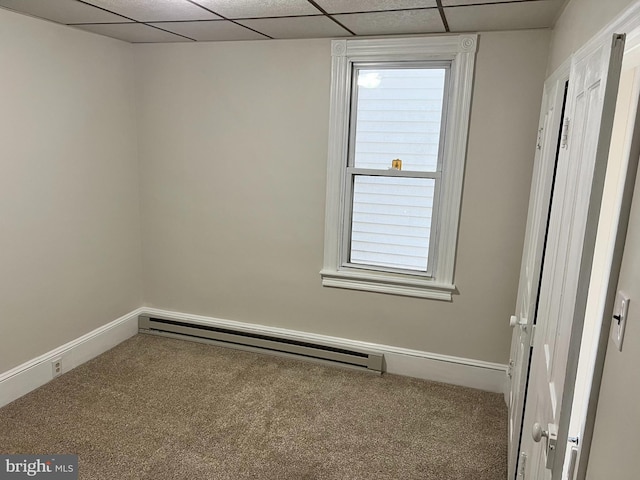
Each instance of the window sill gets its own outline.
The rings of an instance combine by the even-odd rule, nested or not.
[[[326,287],[332,287],[405,296],[447,301],[452,301],[452,294],[456,289],[455,285],[438,283],[432,279],[425,279],[413,277],[406,275],[397,275],[380,272],[366,272],[351,270],[332,270],[324,269],[320,272],[322,279],[322,285]]]

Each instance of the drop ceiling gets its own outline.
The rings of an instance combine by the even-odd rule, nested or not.
[[[133,43],[214,41],[337,37],[507,30],[552,27],[566,0],[0,0],[0,7]]]

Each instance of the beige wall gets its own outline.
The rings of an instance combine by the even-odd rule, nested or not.
[[[635,373],[635,367],[640,361],[640,309],[638,303],[640,296],[640,181],[637,180],[620,275],[618,281],[618,289],[626,293],[631,299],[622,352],[619,351],[609,339],[595,425],[593,442],[588,467],[588,479],[598,480],[609,475],[611,471],[616,471],[616,480],[635,480],[640,470],[640,458],[637,454],[638,447],[637,433],[640,429],[640,409],[637,404],[640,397],[640,377]],[[619,104],[623,102],[631,103],[636,71],[630,70],[623,75],[621,84]],[[609,159],[619,148],[612,149]],[[621,129],[623,136],[626,131],[626,124]],[[618,144],[623,143],[625,139],[618,139]]]
[[[577,50],[629,5],[633,4],[637,0],[570,0],[556,23],[553,32],[552,42],[547,73],[550,74],[566,59]]]
[[[0,10],[0,373],[61,345],[138,307],[140,303],[140,249],[137,165],[137,147],[135,133],[131,47],[124,43]]]
[[[459,295],[450,303],[321,287],[319,272],[322,265],[330,70],[330,41],[324,40],[240,42],[188,45],[139,45],[134,47],[138,85],[145,303],[149,306],[503,363],[507,362],[511,332],[507,321],[514,308],[542,88],[547,57],[549,34],[548,30],[480,34],[456,273]]]

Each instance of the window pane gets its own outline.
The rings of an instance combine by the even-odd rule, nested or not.
[[[419,171],[437,171],[446,69],[406,68],[404,69],[359,69],[357,81],[357,105],[354,162],[354,167],[374,169],[389,169],[393,159],[402,159],[402,170]]]
[[[354,181],[352,231],[350,253],[350,263],[423,271],[427,269],[435,180],[422,178],[382,177],[374,176],[355,176]]]

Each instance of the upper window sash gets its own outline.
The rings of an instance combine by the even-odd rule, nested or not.
[[[355,165],[356,143],[356,137],[358,121],[358,96],[360,89],[357,83],[360,71],[373,69],[380,70],[395,70],[400,69],[404,70],[415,69],[436,69],[445,70],[442,112],[440,123],[441,126],[439,140],[439,148],[437,156],[437,165],[434,171],[411,170],[403,166],[402,173],[414,174],[431,172],[438,173],[442,171],[442,163],[450,89],[450,79],[451,61],[405,61],[404,62],[392,61],[358,62],[352,64],[350,96],[351,95],[349,115],[349,142],[347,162],[347,167],[355,169],[360,169]]]
[[[336,40],[332,42],[332,77],[325,233],[325,251],[322,275],[323,285],[354,289],[445,300],[451,300],[451,294],[455,289],[453,278],[464,165],[465,160],[477,35],[448,35],[412,38]],[[353,170],[350,147],[353,70],[363,65],[384,62],[417,62],[421,61],[451,64],[447,83],[448,97],[444,139],[441,143],[442,154],[441,179],[435,183],[440,187],[439,202],[438,234],[435,239],[437,251],[433,260],[434,270],[429,278],[412,273],[385,272],[374,269],[353,268],[344,262],[347,246],[343,240],[343,231],[350,226],[345,223],[346,206],[350,201],[347,184],[358,171]]]

